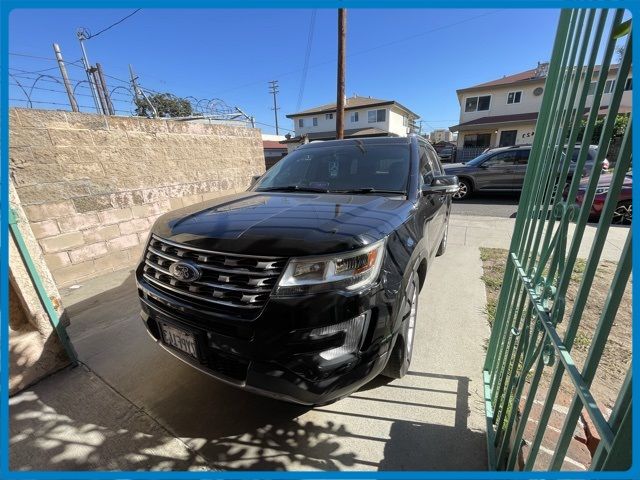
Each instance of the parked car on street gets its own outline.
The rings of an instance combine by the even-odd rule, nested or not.
[[[446,147],[441,149],[438,153],[439,159],[443,162],[451,162],[454,154],[454,148],[452,147]]]
[[[523,186],[529,157],[531,150],[531,146],[514,146],[490,149],[477,157],[465,163],[451,164],[444,167],[447,174],[459,176],[460,188],[458,193],[453,195],[453,199],[462,200],[468,198],[475,192],[521,191]],[[588,150],[585,165],[581,176],[589,175],[597,158],[598,147],[592,144]],[[569,181],[575,173],[575,163],[579,153],[580,147],[576,145],[568,175]],[[609,162],[605,159],[603,163],[603,169],[608,169]]]
[[[248,191],[187,207],[161,216],[154,224],[136,275],[144,324],[153,338],[168,351],[194,367],[232,385],[275,398],[306,404],[323,404],[348,395],[379,374],[398,379],[406,374],[411,362],[419,293],[432,260],[446,251],[452,195],[458,190],[458,178],[445,175],[435,150],[417,135],[403,138],[376,138],[329,141],[303,145],[274,165]]]
[[[626,175],[621,189],[618,195],[617,204],[612,220],[612,224],[626,225],[630,225],[632,220],[632,173],[630,170]],[[594,200],[591,206],[590,213],[590,221],[599,221],[610,186],[613,175],[612,173],[605,173],[601,175],[596,188]],[[588,185],[588,179],[586,178],[580,183],[576,198],[576,203],[582,206]]]

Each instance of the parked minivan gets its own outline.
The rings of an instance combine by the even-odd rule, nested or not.
[[[136,275],[144,324],[157,343],[186,363],[225,382],[261,394],[302,404],[323,404],[347,395],[380,374],[399,379],[407,372],[412,357],[419,293],[434,258],[445,253],[452,195],[458,190],[458,178],[445,175],[434,148],[415,135],[405,138],[370,138],[316,142],[301,146],[276,164],[245,192],[183,208],[161,216],[154,224]]]

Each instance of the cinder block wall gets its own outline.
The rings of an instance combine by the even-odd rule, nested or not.
[[[224,126],[128,117],[109,117],[89,114],[29,109],[10,109],[9,152],[11,177],[34,234],[43,250],[46,262],[59,286],[67,286],[106,272],[135,265],[150,227],[157,217],[166,211],[246,189],[252,176],[264,173],[265,163],[259,130]]]

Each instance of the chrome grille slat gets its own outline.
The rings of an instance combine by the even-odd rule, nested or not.
[[[223,284],[211,282],[207,282],[195,281],[190,285],[197,285],[220,289],[225,290],[241,292],[252,293],[270,293],[272,288],[253,288],[247,287],[245,288],[232,285]],[[145,262],[146,265],[166,275],[171,276],[171,274],[168,270],[157,264],[147,259]]]
[[[237,309],[244,312],[255,311],[264,307],[275,284],[286,264],[287,259],[279,257],[264,257],[208,251],[169,241],[152,234],[145,253],[143,271],[143,277],[157,288],[177,297],[181,296],[204,302],[212,309],[221,309],[227,312]],[[201,271],[201,277],[194,282],[185,282],[174,277],[170,270],[172,263],[186,260]]]
[[[193,294],[174,287],[172,287],[146,274],[143,274],[143,277],[149,281],[171,291],[194,298],[216,304],[224,305],[237,308],[250,309],[260,308],[262,306],[246,304],[248,305],[239,304],[231,302],[226,302],[207,297],[200,295]]]
[[[280,274],[280,271],[270,271],[271,267],[268,271],[254,271],[243,268],[234,269],[215,267],[217,266],[210,265],[203,263],[196,262],[200,268],[214,271],[222,273],[243,274],[255,276],[276,276]],[[175,261],[185,260],[185,257],[178,254],[178,256],[174,256],[157,250],[149,246],[148,251],[168,260]]]

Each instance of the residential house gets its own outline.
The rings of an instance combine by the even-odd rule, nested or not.
[[[262,134],[262,139],[265,161],[265,166],[267,170],[274,165],[288,153],[287,146],[281,142],[285,140],[285,136],[276,135]]]
[[[457,95],[460,106],[460,123],[449,128],[453,132],[458,132],[457,149],[482,149],[490,147],[516,145],[533,143],[536,121],[541,107],[548,67],[548,63],[539,63],[536,68],[470,87],[457,90]],[[618,69],[616,65],[611,65],[599,109],[604,114],[610,102]],[[621,103],[620,112],[631,112],[631,75],[625,82],[625,89]],[[590,87],[585,106],[588,110],[593,102],[593,94],[600,70],[596,65],[593,76],[590,80]]]
[[[435,144],[442,142],[453,142],[454,134],[450,130],[446,129],[436,129],[431,132],[429,136],[430,141]]]
[[[345,99],[344,138],[387,136],[406,136],[414,131],[414,125],[419,116],[396,101],[355,96]],[[336,103],[330,103],[285,116],[293,120],[294,124],[295,135],[285,141],[291,150],[301,144],[310,141],[335,139],[336,125]]]

